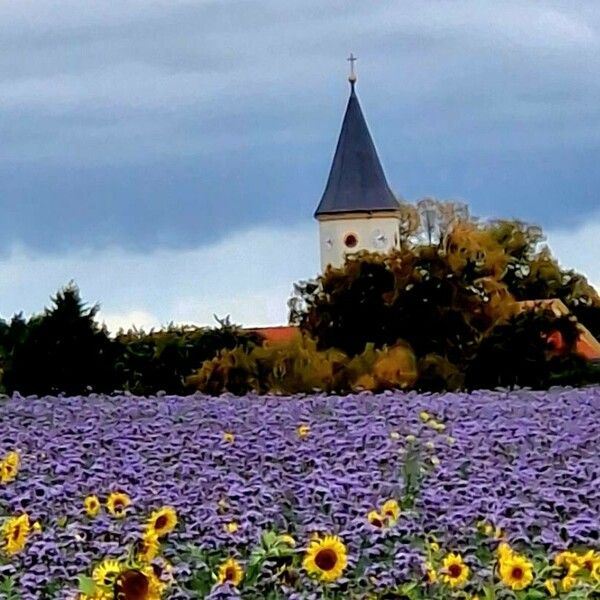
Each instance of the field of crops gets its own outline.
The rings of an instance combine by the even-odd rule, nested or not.
[[[0,401],[0,582],[0,597],[28,600],[87,598],[131,600],[206,598],[495,598],[594,598],[600,583],[600,388],[574,390],[528,391],[436,395],[400,394],[276,398],[190,397],[136,398],[123,396],[78,398],[13,399]]]

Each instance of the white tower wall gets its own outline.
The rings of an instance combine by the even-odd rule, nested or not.
[[[399,248],[399,220],[395,214],[377,213],[372,215],[357,214],[339,215],[319,218],[321,270],[325,270],[330,263],[333,267],[341,267],[344,263],[346,255],[363,250],[374,252],[386,252],[393,248]]]

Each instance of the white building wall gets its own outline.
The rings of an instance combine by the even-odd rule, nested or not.
[[[347,254],[364,250],[375,252],[385,252],[399,246],[399,221],[397,216],[393,214],[366,215],[350,215],[331,217],[323,217],[319,220],[321,269],[325,270],[330,263],[333,267],[339,267],[343,265]],[[353,242],[355,238],[356,246],[350,247],[346,242]]]

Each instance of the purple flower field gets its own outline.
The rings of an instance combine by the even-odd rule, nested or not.
[[[30,533],[22,553],[0,558],[0,577],[13,577],[21,600],[77,598],[78,575],[90,575],[94,566],[107,558],[121,559],[140,534],[151,512],[166,505],[175,508],[179,523],[161,543],[162,558],[172,565],[172,583],[161,598],[203,598],[197,572],[212,568],[207,557],[234,558],[246,570],[250,552],[268,530],[294,537],[294,553],[303,555],[313,534],[339,536],[347,551],[347,566],[333,588],[346,590],[340,597],[364,598],[423,577],[427,542],[435,539],[442,552],[460,552],[470,569],[470,578],[485,570],[480,548],[493,549],[498,536],[523,553],[537,552],[550,556],[570,548],[600,549],[600,388],[575,390],[528,391],[432,395],[392,393],[375,396],[367,393],[344,397],[244,398],[166,397],[14,398],[0,402],[0,458],[13,450],[20,454],[20,469],[15,479],[0,485],[0,520],[25,513],[42,528]],[[264,563],[265,573],[242,597],[321,598],[320,585],[299,567],[296,580],[282,582],[277,595],[267,596],[260,585],[272,584],[278,564]],[[94,518],[87,515],[82,501],[93,493],[104,503],[111,492],[123,492],[132,499],[124,518],[116,519],[104,509]],[[402,510],[392,526],[381,527],[367,516],[388,500],[397,500]],[[210,597],[236,597],[241,591],[212,581]],[[482,533],[482,521],[497,533]]]

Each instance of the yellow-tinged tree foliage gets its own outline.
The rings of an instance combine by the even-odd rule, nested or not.
[[[527,328],[528,333],[545,330],[543,314],[532,319],[518,318],[518,301],[557,298],[562,300],[573,314],[596,336],[600,336],[600,297],[584,276],[562,268],[543,243],[544,237],[540,228],[517,221],[500,220],[483,223],[469,217],[466,208],[456,203],[438,203],[426,198],[415,206],[401,205],[399,231],[402,238],[399,248],[386,254],[362,252],[350,254],[342,268],[329,268],[316,279],[298,283],[290,302],[290,322],[317,340],[317,349],[338,348],[354,358],[372,343],[372,352],[405,339],[418,359],[421,382],[427,379],[429,387],[438,385],[440,377],[448,379],[450,388],[460,387],[467,369],[478,355],[482,342],[494,332],[507,337],[512,327]],[[372,369],[361,376],[360,383],[367,388],[378,385]],[[536,347],[534,355],[543,356]],[[495,347],[500,342],[495,334]],[[493,355],[486,346],[487,356]]]
[[[213,395],[229,392],[236,394],[244,394],[249,392],[282,394],[311,393],[318,391],[337,393],[365,390],[377,392],[387,389],[405,389],[413,386],[417,378],[416,358],[409,345],[401,341],[389,348],[376,349],[370,343],[363,352],[350,359],[345,353],[335,349],[318,350],[315,341],[306,336],[299,336],[286,343],[271,345],[244,350],[240,348],[222,351],[217,357],[204,363],[200,369],[188,379],[188,384],[201,392]]]

